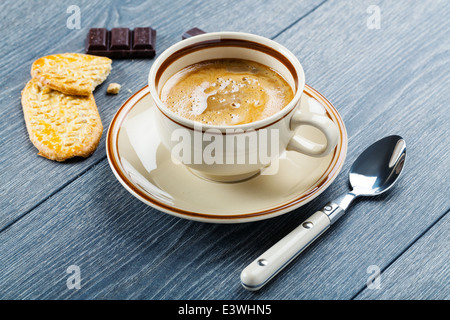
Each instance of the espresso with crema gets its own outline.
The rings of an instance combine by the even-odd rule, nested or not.
[[[272,68],[253,61],[238,59],[218,59],[200,62],[189,66],[174,74],[163,86],[160,97],[163,103],[173,112],[184,118],[211,125],[236,125],[249,123],[264,119],[273,115],[283,109],[293,98],[294,94],[292,89],[285,79]]]

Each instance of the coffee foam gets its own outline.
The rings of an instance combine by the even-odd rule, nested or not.
[[[219,125],[235,125],[253,122],[269,117],[284,108],[293,99],[293,91],[284,78],[271,68],[252,61],[236,59],[220,59],[201,62],[185,68],[174,75],[166,82],[161,92],[161,100],[169,109],[182,117],[206,124]]]

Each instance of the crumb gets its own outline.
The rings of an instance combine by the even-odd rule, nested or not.
[[[107,88],[107,90],[106,90],[108,94],[118,94],[120,90],[121,86],[120,84],[116,83],[110,83]]]

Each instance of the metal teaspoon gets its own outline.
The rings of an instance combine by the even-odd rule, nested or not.
[[[355,160],[350,170],[349,179],[352,190],[325,205],[322,209],[311,216],[299,226],[269,249],[256,259],[241,272],[241,282],[244,288],[253,291],[258,290],[262,287],[287,265],[343,215],[353,200],[360,196],[376,196],[390,189],[398,178],[403,168],[406,155],[406,143],[400,136],[394,135],[383,138],[370,146]]]

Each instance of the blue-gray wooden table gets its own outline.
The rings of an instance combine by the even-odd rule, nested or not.
[[[449,237],[450,179],[450,108],[450,2],[446,0],[307,0],[158,1],[4,0],[0,2],[0,140],[0,299],[450,299]],[[349,136],[347,160],[339,176],[325,192],[307,205],[282,216],[258,222],[226,225],[195,222],[170,216],[147,206],[127,192],[115,178],[108,164],[105,149],[106,132],[116,111],[130,95],[146,85],[148,71],[155,59],[115,60],[108,81],[123,84],[119,96],[106,95],[106,84],[101,85],[94,93],[104,127],[100,145],[92,156],[60,163],[41,158],[28,138],[20,100],[21,91],[29,79],[31,63],[40,56],[65,52],[84,52],[85,35],[91,27],[133,27],[150,26],[157,29],[157,55],[181,39],[183,32],[193,27],[209,31],[240,31],[258,34],[275,40],[295,53],[304,66],[307,82],[331,101],[343,117]],[[327,202],[346,191],[348,170],[360,151],[373,142],[391,133],[403,136],[407,144],[406,167],[396,186],[387,195],[357,201],[343,218],[324,234],[260,292],[249,292],[242,288],[238,277],[245,266]]]

